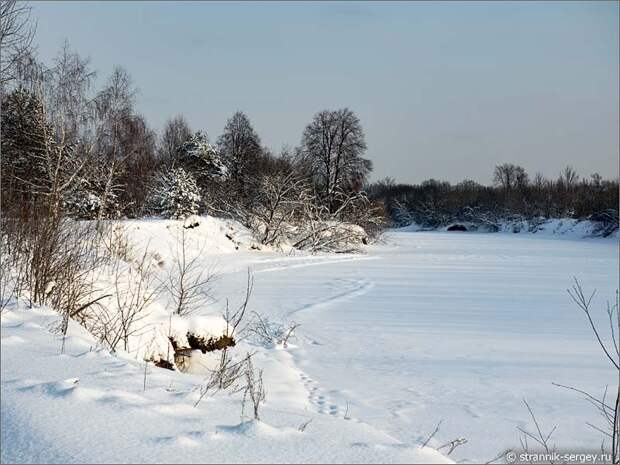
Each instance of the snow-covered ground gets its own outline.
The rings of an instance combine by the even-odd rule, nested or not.
[[[288,349],[260,347],[247,340],[233,349],[241,357],[246,350],[256,350],[256,365],[264,368],[267,397],[261,421],[240,423],[240,395],[218,395],[194,407],[201,378],[199,365],[191,376],[149,366],[144,390],[144,363],[129,354],[113,356],[103,350],[93,350],[97,343],[81,328],[72,326],[65,355],[59,355],[60,341],[47,329],[59,318],[48,309],[12,310],[2,314],[2,462],[426,462],[447,460],[440,453],[419,446],[442,419],[441,428],[431,443],[435,448],[459,436],[469,440],[449,457],[454,460],[486,461],[519,443],[517,426],[529,427],[524,398],[530,403],[543,427],[558,427],[554,437],[558,446],[594,450],[600,447],[601,435],[584,424],[599,420],[593,408],[579,395],[553,386],[552,381],[597,393],[619,381],[602,357],[584,318],[565,293],[576,275],[587,289],[599,289],[594,303],[603,321],[605,300],[613,300],[618,283],[618,239],[559,240],[553,236],[496,234],[392,231],[384,244],[369,247],[365,255],[329,255],[285,254],[236,246],[247,242],[247,238],[224,241],[201,255],[205,266],[218,271],[219,278],[213,292],[218,301],[204,310],[205,315],[218,315],[226,298],[234,305],[243,299],[248,266],[254,273],[254,288],[249,308],[281,324],[299,322],[298,337]],[[144,222],[135,237],[163,249],[161,225],[157,222]],[[302,433],[298,427],[311,420]]]

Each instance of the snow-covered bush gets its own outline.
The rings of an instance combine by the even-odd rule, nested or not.
[[[416,222],[413,213],[409,210],[407,206],[397,199],[396,199],[392,208],[391,216],[395,225],[401,227],[408,226]]]
[[[369,200],[364,192],[339,192],[332,195],[334,202],[331,209],[321,201],[312,185],[308,184],[306,180],[292,174],[276,174],[263,177],[258,191],[252,202],[237,210],[237,216],[252,231],[262,244],[280,247],[292,247],[310,251],[353,252],[379,237],[384,223],[383,210]]]
[[[293,247],[302,250],[307,250],[313,253],[320,252],[351,253],[358,252],[363,245],[367,244],[369,240],[368,235],[361,226],[354,224],[331,220],[305,221],[296,227],[293,236]]]
[[[199,212],[201,199],[200,191],[193,176],[185,171],[183,168],[178,167],[166,173],[160,173],[156,178],[152,190],[152,201],[153,209],[161,215],[165,217],[174,219],[183,218]]]
[[[241,214],[237,214],[252,231],[263,245],[278,245],[283,241],[287,241],[287,231],[301,209],[301,202],[303,198],[303,180],[292,174],[277,173],[270,175],[263,176],[258,184],[259,188],[252,201],[244,208],[236,209]]]
[[[99,215],[103,205],[101,198],[93,192],[84,192],[74,191],[64,199],[64,207],[72,216],[87,219],[94,219]]]
[[[79,319],[83,310],[93,303],[92,297],[97,293],[95,278],[104,261],[96,246],[98,236],[97,225],[93,222],[81,223],[62,217],[50,217],[45,214],[33,214],[25,221],[18,218],[3,218],[0,239],[2,246],[2,276],[0,280],[3,300],[5,295],[26,300],[31,305],[48,305],[74,319]]]
[[[492,232],[497,232],[500,227],[500,221],[497,215],[491,211],[482,209],[479,207],[471,207],[467,206],[460,211],[457,215],[458,220],[469,222],[476,226],[476,228]]]
[[[603,237],[607,237],[619,230],[619,218],[618,211],[612,209],[609,209],[590,215],[589,220],[593,222],[596,226],[595,234]]]
[[[256,343],[266,347],[279,347],[287,348],[290,340],[295,339],[295,334],[298,324],[294,322],[290,322],[286,325],[270,321],[268,317],[261,315],[253,311],[253,317],[244,331],[249,334],[251,340]]]

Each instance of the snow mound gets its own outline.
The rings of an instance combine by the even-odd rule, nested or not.
[[[259,248],[257,242],[249,230],[237,221],[209,216],[191,216],[183,220],[178,220],[155,218],[116,221],[115,224],[123,227],[130,241],[136,245],[146,246],[165,257],[175,246],[180,235],[184,233],[194,249],[206,254],[215,254],[232,253],[242,250],[251,250]]]

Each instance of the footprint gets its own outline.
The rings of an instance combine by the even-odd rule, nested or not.
[[[306,375],[300,372],[300,378],[302,381],[304,386],[308,392],[308,400],[317,407],[317,411],[322,414],[328,414],[332,416],[341,417],[346,420],[352,419],[348,414],[348,407],[340,406],[332,401],[329,396],[330,393],[335,394],[341,394],[336,390],[331,390],[326,392],[322,391],[314,381]]]

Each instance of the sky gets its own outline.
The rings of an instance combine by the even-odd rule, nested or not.
[[[521,164],[529,172],[554,177],[568,163],[584,176],[597,171],[606,178],[618,177],[619,137],[619,2],[209,2],[31,1],[37,23],[37,41],[40,59],[49,65],[65,40],[81,55],[90,57],[101,84],[117,64],[129,71],[139,92],[136,107],[158,131],[170,117],[182,113],[194,129],[203,129],[214,142],[235,110],[247,113],[265,145],[278,152],[283,146],[298,146],[305,127],[320,110],[348,107],[358,115],[365,130],[368,157],[374,162],[373,180],[389,176],[400,182],[419,182],[430,177],[455,182],[466,179],[490,184],[494,165],[506,162]]]

